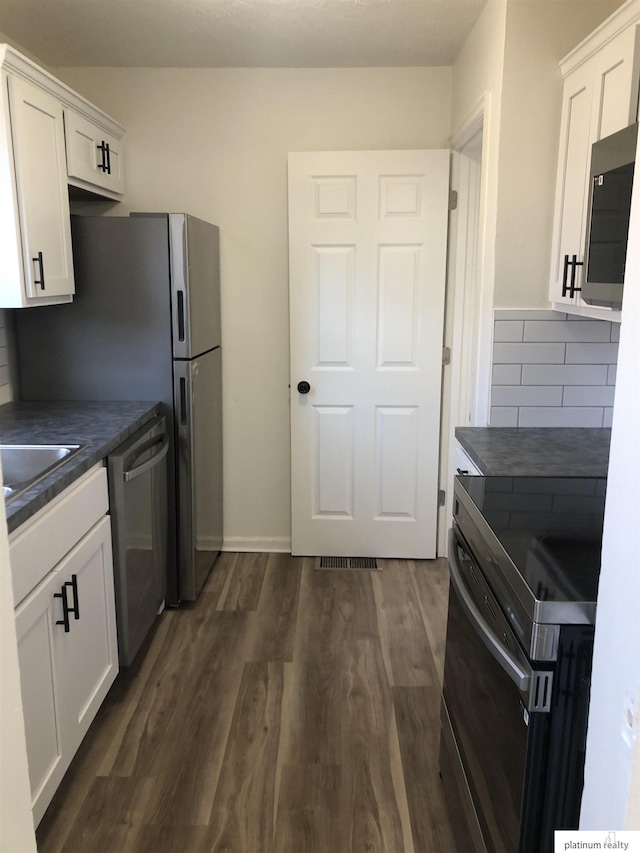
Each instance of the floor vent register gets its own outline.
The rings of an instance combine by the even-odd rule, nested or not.
[[[344,569],[381,570],[378,566],[376,558],[362,557],[321,557],[316,559],[316,568],[325,570],[336,569]]]

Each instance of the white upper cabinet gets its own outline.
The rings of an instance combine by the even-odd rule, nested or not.
[[[14,308],[70,302],[73,298],[74,283],[69,210],[69,190],[118,201],[123,194],[122,127],[40,67],[7,45],[0,45],[0,229],[2,248],[0,255],[0,308]]]
[[[628,126],[637,119],[640,72],[640,0],[629,0],[561,62],[564,84],[551,262],[549,299],[557,310],[612,320],[620,319],[620,312],[589,305],[580,298],[586,237],[591,147],[596,141]]]
[[[68,181],[70,185],[118,200],[122,197],[124,186],[122,147],[121,141],[97,125],[70,109],[65,109],[64,118],[67,158]]]
[[[68,193],[66,182],[66,166],[62,107],[53,96],[27,81],[8,75],[9,110],[18,214],[16,228],[11,236],[22,265],[24,290],[15,294],[19,300],[33,300],[50,302],[53,298],[70,297],[74,292]]]

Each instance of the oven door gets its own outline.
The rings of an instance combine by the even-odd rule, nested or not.
[[[539,852],[540,786],[544,771],[552,674],[535,672],[519,645],[490,588],[460,535],[455,529],[451,531],[449,554],[451,579],[445,659],[442,717],[443,734],[441,748],[445,749],[456,788],[455,797],[448,795],[449,805],[466,801],[465,818],[476,850],[494,853]]]

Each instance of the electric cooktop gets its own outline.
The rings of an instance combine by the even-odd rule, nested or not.
[[[526,585],[526,592],[538,608],[540,621],[547,621],[542,615],[544,608],[554,620],[558,617],[558,605],[564,603],[593,603],[595,609],[599,576],[606,487],[606,478],[535,477],[488,477],[458,476],[456,480],[455,494],[470,513],[483,540],[483,550],[504,566],[504,551],[520,577],[515,585]]]

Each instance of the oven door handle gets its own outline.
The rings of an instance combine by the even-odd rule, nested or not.
[[[491,630],[466,588],[457,554],[459,542],[455,531],[452,527],[449,534],[449,566],[452,584],[469,619],[485,645],[494,658],[509,677],[524,695],[528,693],[532,683],[533,669],[529,667],[525,668],[506,648]]]

